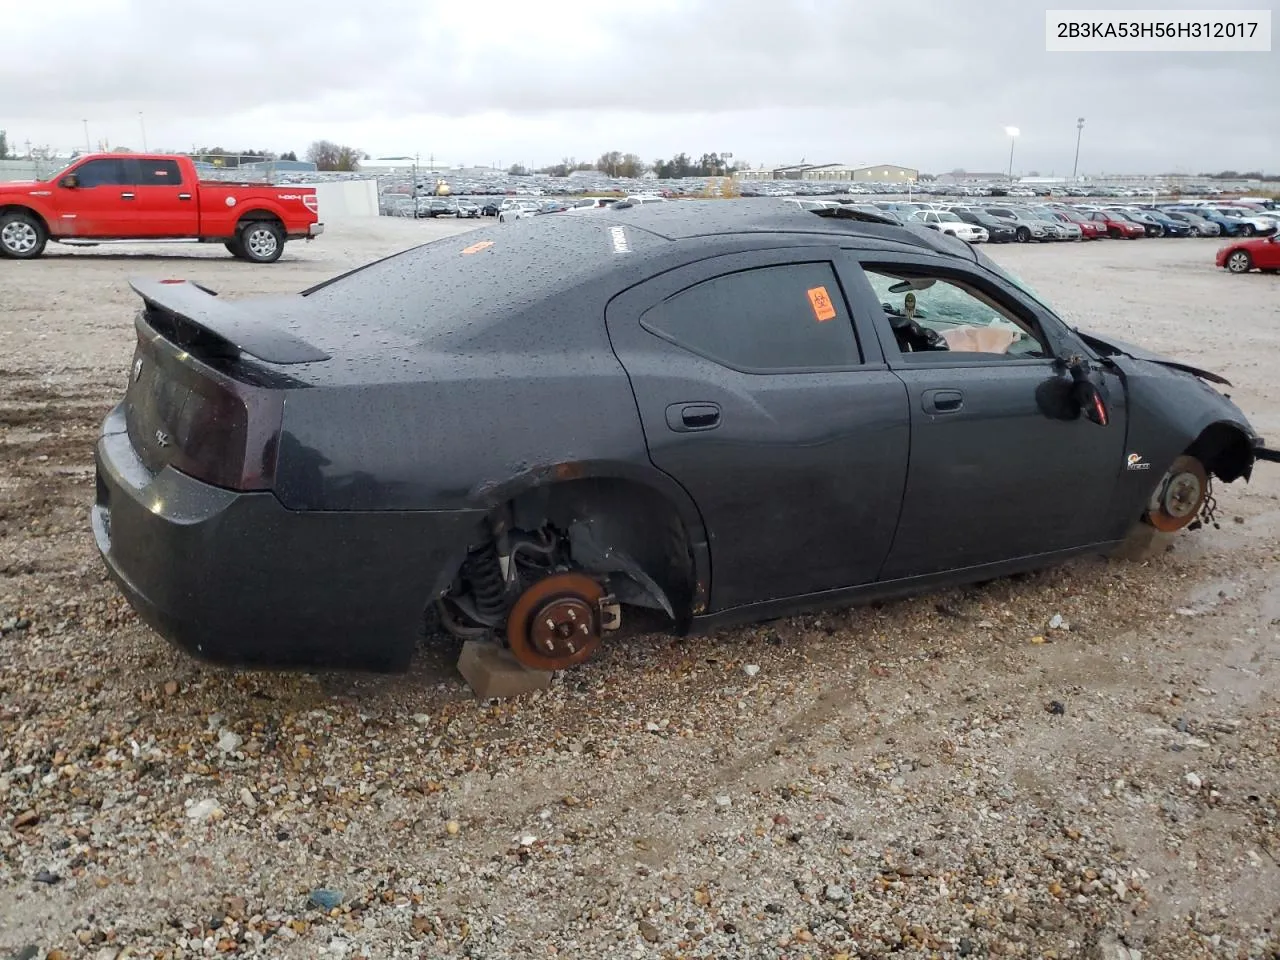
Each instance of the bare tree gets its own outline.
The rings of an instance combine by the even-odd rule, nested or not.
[[[367,158],[367,154],[356,148],[338,144],[325,140],[312,142],[306,153],[307,159],[316,164],[319,171],[358,171],[361,160]]]

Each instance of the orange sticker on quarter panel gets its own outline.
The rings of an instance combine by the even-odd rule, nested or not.
[[[836,311],[825,286],[807,289],[807,294],[817,321],[822,323],[836,317]]]

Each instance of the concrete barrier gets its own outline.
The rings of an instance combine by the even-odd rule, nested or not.
[[[369,179],[305,184],[315,188],[318,200],[320,221],[327,223],[354,218],[379,216],[377,182]]]

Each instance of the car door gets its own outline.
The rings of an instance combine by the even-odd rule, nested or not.
[[[63,177],[54,188],[54,204],[60,227],[53,230],[57,235],[73,237],[125,238],[138,235],[142,223],[135,188],[135,163],[131,159],[119,157],[104,157],[89,160],[69,172],[77,180],[74,187],[63,186]]]
[[[860,254],[859,293],[874,316],[887,362],[907,387],[911,420],[910,464],[899,526],[880,579],[890,580],[989,564],[1078,547],[1106,540],[1110,500],[1124,466],[1126,416],[1123,385],[1113,374],[1103,375],[1111,422],[1103,427],[1083,417],[1065,419],[1054,402],[1070,384],[1068,372],[1058,360],[1082,350],[1067,328],[1045,308],[993,274],[924,255]],[[949,349],[925,349],[904,325],[908,293],[915,297],[916,324],[942,337]],[[903,282],[914,280],[918,289],[907,289]]]
[[[140,208],[147,237],[190,237],[199,233],[199,213],[194,184],[184,184],[178,161],[165,158],[139,158],[137,162],[138,170],[136,189],[136,200]]]
[[[613,298],[606,315],[613,347],[631,379],[652,463],[687,489],[701,512],[711,547],[710,605],[713,611],[873,582],[890,548],[905,480],[909,439],[909,419],[904,384],[886,367],[875,332],[862,320],[852,319],[845,300],[843,270],[835,247],[805,247],[717,256],[661,274]]]
[[[1280,268],[1280,240],[1276,234],[1265,240],[1265,241],[1255,244],[1253,251],[1253,259],[1256,266],[1260,269],[1274,270]]]

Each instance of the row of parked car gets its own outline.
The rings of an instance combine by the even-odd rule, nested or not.
[[[970,242],[1015,242],[1162,237],[1271,236],[1280,224],[1280,213],[1268,205],[1269,201],[1223,203],[1207,201],[1155,204],[1115,204],[1050,202],[1022,205],[1012,204],[886,201],[861,204],[832,200],[795,200],[788,201],[804,209],[843,204],[870,213],[891,216],[896,222],[921,224]]]
[[[380,203],[381,215],[420,218],[453,217],[463,218],[478,217],[495,217],[501,222],[563,211],[604,206],[619,202],[636,205],[666,201],[666,198],[654,195],[632,195],[624,197],[587,197],[568,199],[553,199],[526,196],[462,198],[442,197],[414,197],[384,194]]]

